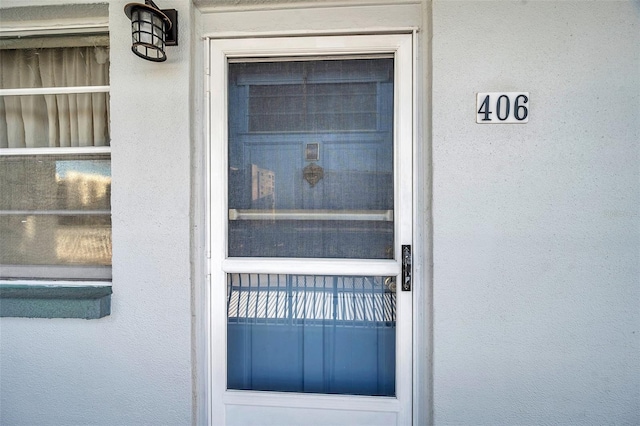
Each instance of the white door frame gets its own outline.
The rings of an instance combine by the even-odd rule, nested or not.
[[[205,84],[208,89],[209,127],[207,134],[210,158],[208,182],[210,202],[219,202],[223,208],[209,208],[209,236],[207,244],[209,248],[209,282],[218,282],[226,273],[236,269],[243,272],[311,273],[322,270],[327,261],[321,259],[306,263],[312,266],[302,268],[289,266],[286,259],[272,260],[253,259],[245,262],[227,260],[225,250],[227,229],[226,204],[226,158],[227,120],[226,87],[227,83],[226,60],[231,57],[318,56],[369,53],[396,53],[396,62],[401,61],[404,76],[395,80],[400,83],[396,92],[394,120],[395,138],[411,138],[411,164],[416,165],[415,120],[415,102],[416,96],[414,35],[410,34],[379,34],[361,36],[355,35],[263,38],[225,39],[209,40],[219,46],[205,66],[211,74]],[[220,309],[216,304],[224,307],[226,284],[209,288],[209,380],[210,424],[225,424],[225,403],[239,404],[273,406],[284,404],[302,408],[322,408],[328,405],[340,409],[370,410],[371,406],[367,398],[325,395],[237,392],[225,391],[226,383],[226,309]],[[400,199],[408,197],[413,199],[416,179],[410,166],[397,170],[396,193]],[[415,248],[416,236],[424,234],[424,227],[416,219],[416,206],[415,202],[409,217],[409,225],[399,220],[396,226],[409,226]],[[392,398],[377,400],[376,405],[380,412],[397,410],[397,401]],[[397,267],[391,263],[387,266],[378,264],[371,275],[398,275]],[[410,341],[415,351],[416,330],[399,330],[398,342]],[[398,301],[398,313],[403,308],[400,304],[414,305],[416,291],[406,294],[405,302]],[[421,271],[420,262],[421,255],[414,250],[414,271]],[[399,385],[398,389],[412,389],[415,395],[416,381],[411,373],[407,376],[414,382],[408,386]],[[399,424],[411,424],[411,407],[407,418],[398,419]],[[415,371],[412,361],[416,354],[408,355],[409,371]],[[397,240],[395,252],[399,254],[402,241]],[[330,260],[333,267],[342,260]],[[412,182],[412,185],[400,185],[401,182]],[[349,268],[348,261],[344,261],[345,269]],[[408,98],[410,102],[398,102]],[[304,38],[308,43],[299,43]],[[204,49],[211,51],[208,45]],[[413,398],[405,398],[411,402]]]

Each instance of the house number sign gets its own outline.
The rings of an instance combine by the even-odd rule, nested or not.
[[[479,124],[495,124],[518,123],[527,123],[529,115],[529,92],[487,92],[485,93],[477,93],[476,112],[477,110],[476,121]]]

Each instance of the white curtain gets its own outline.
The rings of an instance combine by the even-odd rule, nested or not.
[[[0,97],[0,148],[70,147],[103,146],[109,145],[109,114],[107,93],[90,93],[86,94],[52,95],[8,96]],[[109,52],[107,47],[69,47],[65,48],[0,50],[0,89],[20,88],[90,86],[109,85]]]

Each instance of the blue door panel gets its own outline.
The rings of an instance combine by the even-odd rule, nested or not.
[[[273,324],[251,324],[228,322],[228,357],[236,357],[240,354],[246,354],[228,363],[228,388],[235,389],[350,394],[357,395],[393,395],[395,387],[395,352],[393,343],[395,339],[395,328],[390,326],[370,327],[360,327],[333,325]],[[336,358],[335,353],[341,354]]]

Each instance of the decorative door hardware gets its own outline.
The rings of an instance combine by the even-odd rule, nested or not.
[[[309,183],[312,188],[324,177],[324,169],[316,164],[315,163],[311,163],[303,169],[303,178]]]

